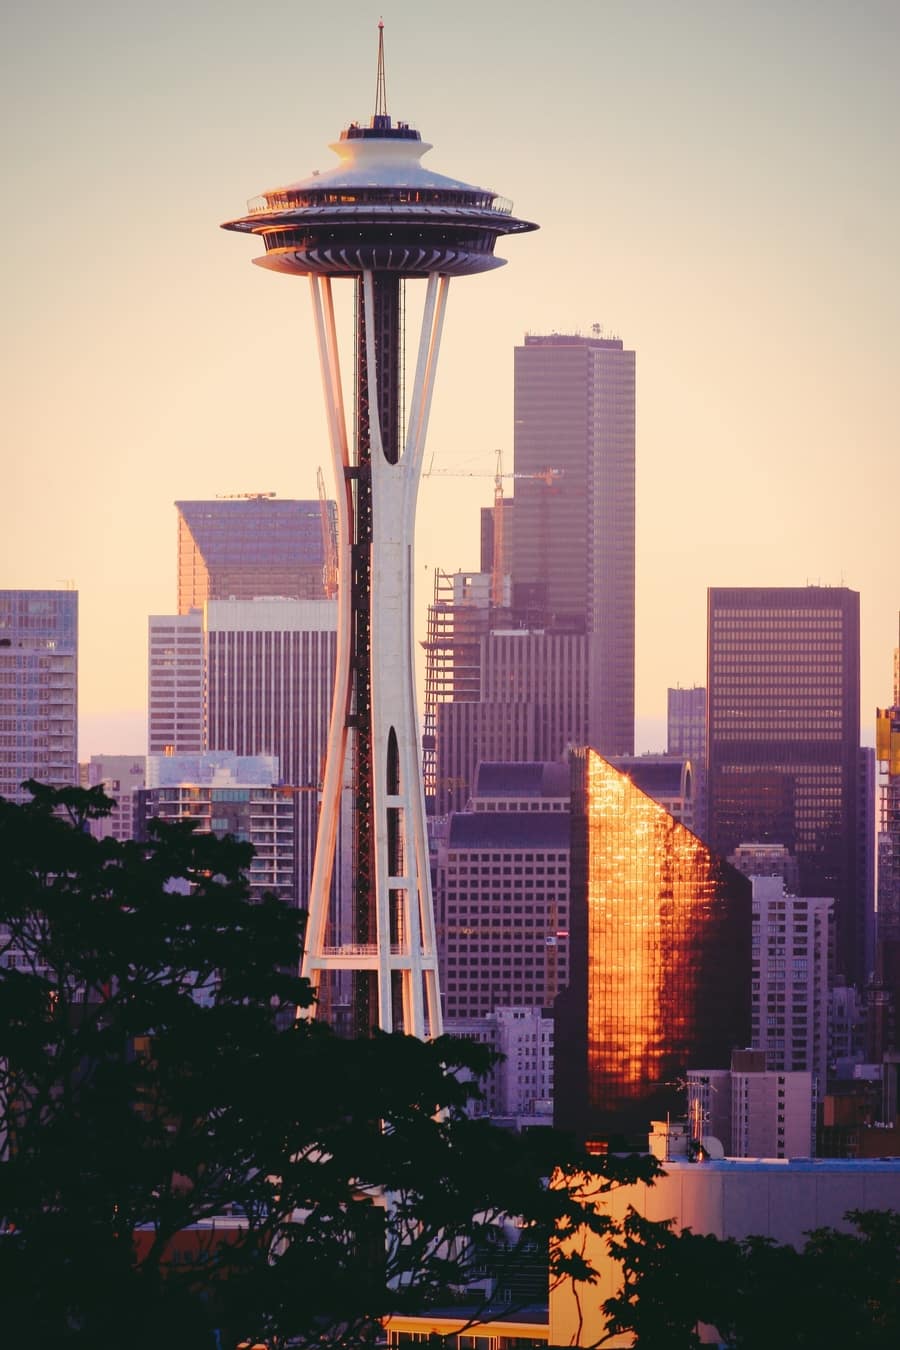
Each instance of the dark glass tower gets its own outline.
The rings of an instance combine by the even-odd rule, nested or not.
[[[691,832],[592,749],[572,753],[570,937],[571,984],[556,1003],[556,1123],[583,1139],[634,1142],[647,1134],[651,1120],[684,1108],[680,1081],[689,1066],[728,1067],[732,1048],[750,1043],[751,902],[749,881],[715,855]]]
[[[832,897],[836,900],[836,972],[855,984],[865,979],[866,911],[865,859],[860,858],[858,764],[859,736],[859,595],[845,588],[806,587],[802,588],[712,588],[708,597],[708,792],[711,846],[722,855],[732,854],[740,843],[780,843],[790,849],[798,861],[800,895]]]

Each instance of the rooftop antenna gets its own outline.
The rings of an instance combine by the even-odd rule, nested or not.
[[[373,121],[373,127],[383,127],[389,125],[386,100],[386,88],[384,58],[384,43],[383,36],[384,26],[383,19],[380,19],[378,25],[378,55],[375,106]]]

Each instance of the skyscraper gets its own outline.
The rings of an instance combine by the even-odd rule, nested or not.
[[[577,750],[572,753],[570,936],[570,983],[556,1003],[556,1123],[584,1138],[635,1137],[680,1104],[677,1082],[691,1065],[727,1068],[733,1047],[747,1045],[750,1029],[751,884],[594,750]]]
[[[837,973],[860,985],[865,977],[867,900],[865,860],[859,857],[859,595],[845,588],[807,587],[799,588],[714,588],[709,591],[708,642],[708,792],[711,847],[726,856],[743,843],[782,843],[798,858],[800,896],[835,897]]]
[[[592,686],[597,692],[589,742],[605,754],[632,754],[634,745],[635,485],[635,356],[619,339],[554,334],[527,336],[515,350],[514,405],[515,526],[512,551],[513,609],[520,623],[535,628],[591,635]]]
[[[54,787],[70,786],[79,784],[77,753],[77,676],[78,594],[74,591],[27,590],[0,590],[0,795],[18,803],[30,798],[20,785],[29,778]]]
[[[258,599],[209,601],[204,608],[204,640],[206,681],[204,748],[209,751],[230,751],[239,756],[277,755],[282,783],[292,787],[298,800],[295,813],[296,841],[297,903],[306,908],[312,875],[336,652],[337,605],[333,600]]]
[[[297,183],[267,191],[225,227],[250,234],[265,248],[257,262],[276,272],[310,278],[338,502],[340,600],[334,701],[303,969],[317,985],[326,971],[353,971],[357,1030],[402,1028],[418,1036],[440,1031],[436,954],[412,662],[413,544],[416,499],[450,277],[492,270],[503,262],[493,254],[498,238],[537,227],[512,215],[510,204],[495,193],[436,173],[419,162],[429,147],[407,122],[393,123],[386,106],[382,25],[380,25],[375,111],[367,127],[352,122],[332,147],[340,163]],[[339,952],[325,939],[342,781],[351,728],[353,733],[355,934]],[[353,285],[356,303],[355,437],[348,436],[331,281],[342,277]],[[413,278],[428,279],[409,407],[404,407],[404,282]]]
[[[482,1017],[510,1005],[549,1007],[568,979],[569,837],[569,773],[563,763],[481,763],[468,810],[451,815],[446,836],[438,846],[436,895],[444,1009],[449,1019]]]

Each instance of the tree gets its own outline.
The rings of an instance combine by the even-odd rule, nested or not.
[[[297,975],[302,917],[273,898],[252,905],[244,878],[249,846],[157,822],[149,844],[95,840],[85,824],[111,808],[99,790],[50,790],[32,782],[33,799],[22,807],[0,800],[0,1202],[4,1330],[46,1347],[203,1346],[217,1327],[226,1346],[245,1336],[300,1345],[364,1342],[383,1314],[448,1298],[465,1279],[473,1243],[510,1215],[538,1243],[586,1227],[608,1231],[602,1196],[609,1185],[653,1174],[648,1160],[610,1165],[590,1198],[578,1198],[579,1178],[596,1163],[548,1131],[517,1138],[467,1117],[465,1108],[488,1061],[482,1048],[446,1039],[428,1045],[400,1035],[341,1041],[319,1022],[295,1018],[312,996]],[[197,1227],[230,1214],[228,1231]]]
[[[695,1234],[688,1229],[675,1233],[671,1224],[650,1223],[630,1208],[620,1231],[610,1236],[608,1247],[623,1267],[623,1289],[603,1303],[608,1320],[607,1340],[620,1333],[630,1333],[638,1350],[664,1345],[669,1350],[691,1350],[701,1344],[697,1326],[703,1322],[717,1329],[721,1344],[731,1350],[769,1350],[775,1344],[798,1350],[886,1350],[900,1343],[900,1215],[892,1211],[851,1211],[844,1217],[855,1226],[855,1233],[823,1228],[809,1232],[802,1250],[755,1235],[739,1241]]]

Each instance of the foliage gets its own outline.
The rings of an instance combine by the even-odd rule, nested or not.
[[[310,990],[297,976],[302,917],[273,899],[251,905],[244,877],[249,847],[158,822],[148,845],[94,839],[84,825],[110,808],[98,789],[52,791],[32,782],[33,800],[20,807],[0,800],[0,1240],[6,1339],[49,1347],[212,1347],[214,1327],[229,1348],[242,1336],[295,1345],[365,1343],[381,1315],[449,1298],[468,1274],[474,1239],[494,1237],[500,1220],[544,1245],[552,1232],[608,1231],[602,1195],[615,1182],[653,1174],[648,1160],[612,1165],[586,1200],[576,1193],[588,1160],[548,1130],[518,1138],[466,1117],[465,1108],[488,1061],[481,1047],[445,1039],[428,1045],[400,1035],[341,1041],[322,1024],[293,1015],[310,1002]]]
[[[631,1333],[639,1350],[665,1345],[668,1350],[690,1350],[699,1344],[698,1323],[714,1326],[727,1350],[770,1350],[776,1343],[797,1350],[880,1350],[900,1344],[900,1215],[892,1211],[851,1211],[844,1217],[855,1226],[855,1233],[823,1228],[810,1232],[801,1251],[758,1236],[738,1241],[672,1231],[672,1226],[649,1223],[631,1209],[619,1233],[609,1239],[610,1251],[623,1264],[623,1290],[603,1304],[609,1321],[606,1340],[624,1332]]]

